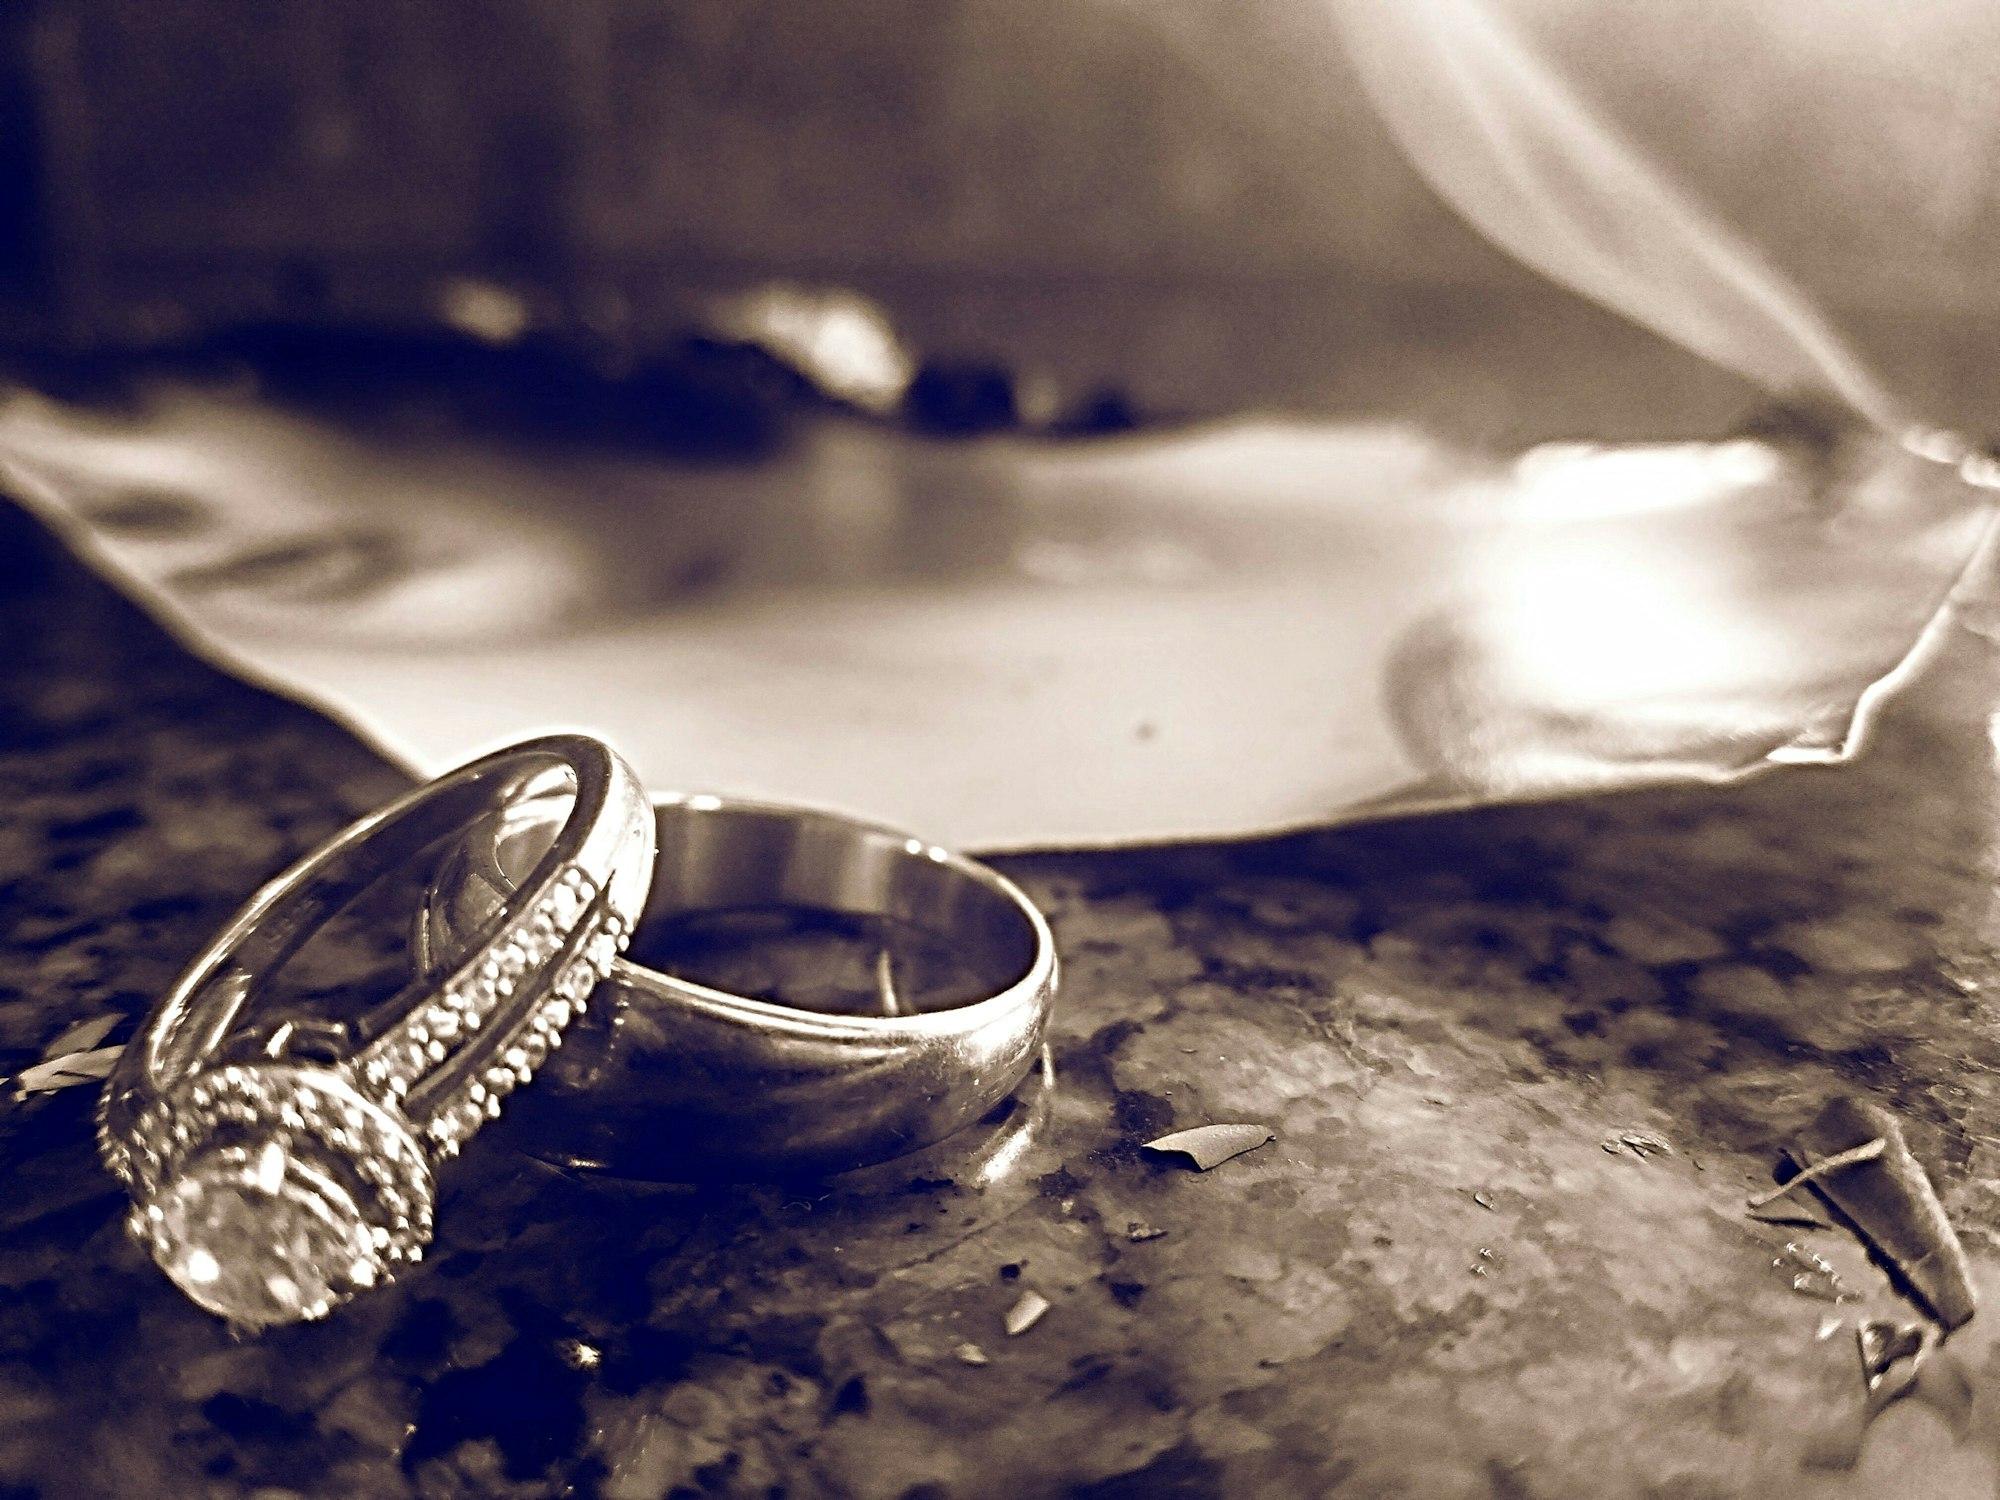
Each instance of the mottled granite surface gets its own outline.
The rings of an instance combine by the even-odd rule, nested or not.
[[[1950,1341],[1970,1402],[1900,1403],[1863,1432],[1853,1320],[1905,1307],[1843,1229],[1778,1228],[1744,1216],[1785,1135],[1834,1088],[1859,1088],[1898,1110],[1964,1238],[1988,1301],[2000,1294],[2000,1088],[1995,1085],[1995,646],[1964,629],[1859,765],[1696,789],[1421,820],[1253,846],[1009,861],[1053,918],[1068,971],[1054,1032],[1054,1087],[1032,1087],[1006,1121],[921,1157],[823,1183],[695,1189],[573,1178],[483,1139],[446,1192],[434,1256],[324,1324],[239,1339],[179,1297],[121,1235],[121,1200],[91,1157],[88,1086],[0,1109],[0,1494],[1129,1496],[1989,1494],[2000,1471],[2000,1307]],[[264,877],[403,781],[338,728],[198,666],[6,511],[0,524],[0,1071],[26,1066],[71,1021],[111,1009],[136,1018],[212,928]],[[1137,1150],[1162,1130],[1219,1119],[1268,1123],[1277,1141],[1203,1175]],[[1053,1305],[1013,1338],[1002,1318],[1028,1288]],[[1627,1132],[1671,1143],[1671,1154],[1618,1145]]]

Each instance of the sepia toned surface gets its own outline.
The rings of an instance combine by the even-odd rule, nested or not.
[[[1991,1495],[2000,1484],[2000,1247],[1995,798],[2000,655],[1991,607],[1970,602],[1852,765],[1212,847],[1006,859],[1053,921],[1066,972],[1046,1072],[979,1127],[923,1155],[826,1181],[694,1186],[581,1178],[546,1166],[527,1111],[485,1136],[447,1185],[435,1255],[327,1323],[240,1339],[186,1303],[121,1233],[122,1199],[90,1149],[91,1082],[46,1088],[120,1043],[210,931],[273,872],[407,780],[341,728],[196,664],[0,499],[0,1495],[181,1495],[1485,1496]],[[490,419],[759,447],[791,421],[706,383],[681,346],[728,292],[771,280],[869,293],[924,364],[897,416],[1096,432],[1198,413],[1386,414],[1506,450],[1549,437],[1715,439],[1771,398],[1840,397],[1887,428],[1938,421],[1991,435],[1995,88],[1988,10],[1951,0],[1913,18],[1846,7],[1805,26],[1767,0],[1647,13],[1573,3],[1149,5],[839,0],[826,8],[505,0],[462,15],[342,1],[317,10],[46,1],[0,13],[0,343],[36,349],[189,343],[235,384],[260,348],[309,386],[300,328],[336,334],[330,386],[425,385],[466,350],[372,342],[386,329],[452,329],[507,353],[554,337],[592,378],[550,382],[513,363]],[[1894,1113],[1962,1236],[1985,1312],[1953,1335],[1906,1400],[1869,1420],[1857,1328],[1914,1314],[1845,1228],[1750,1218],[1793,1134],[1845,1091]],[[1516,578],[1552,646],[1601,650],[1606,688],[1647,698],[1607,628],[1672,570],[1657,548],[1644,567]],[[751,927],[713,980],[835,1007],[866,993],[871,966],[814,934]],[[344,999],[403,962],[394,902],[359,912],[309,994]],[[92,522],[168,544],[189,513],[149,458]],[[1742,592],[1769,605],[1783,580],[1849,605],[1865,592],[1824,553],[1782,544]],[[1769,672],[1771,645],[1678,609],[1733,669]],[[1249,724],[1208,712],[1249,741],[1210,758],[1254,791],[1275,763]],[[518,622],[527,568],[457,623]],[[1405,711],[1444,676],[1420,654],[1388,704]],[[1146,1145],[1208,1127],[1208,1171]],[[1657,639],[1668,680],[1688,666],[1684,628]],[[1361,699],[1350,682],[1310,701],[1343,722]],[[418,396],[417,446],[444,455]],[[281,584],[299,553],[260,556]],[[296,474],[258,482],[294,503]]]
[[[1980,1293],[2000,1291],[1995,1164],[1992,706],[2000,661],[1978,630],[1963,628],[1857,766],[1777,772],[1755,783],[1423,820],[1257,845],[1008,861],[1053,919],[1066,968],[1049,1090],[1031,1089],[1010,1117],[926,1156],[823,1183],[693,1189],[569,1179],[494,1141],[446,1190],[436,1253],[413,1276],[324,1323],[239,1341],[178,1296],[122,1237],[119,1197],[88,1148],[89,1085],[3,1106],[0,1133],[0,1481],[23,1493],[712,1494],[1746,1494],[1987,1493],[1996,1476],[1992,1308],[1948,1345],[1971,1390],[1960,1439],[1936,1404],[1901,1402],[1864,1433],[1852,1322],[1903,1306],[1843,1230],[1767,1226],[1744,1217],[1786,1138],[1836,1088],[1859,1088],[1897,1111],[1969,1248]],[[335,729],[195,665],[9,512],[0,692],[12,744],[2,764],[0,1065],[15,1073],[71,1023],[107,1011],[136,1018],[213,926],[270,873],[402,781]],[[1277,1140],[1204,1173],[1138,1148],[1165,1132],[1220,1121],[1268,1125]],[[1019,1335],[1005,1328],[1029,1292],[1051,1305]]]

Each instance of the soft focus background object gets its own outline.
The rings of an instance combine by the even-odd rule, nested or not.
[[[252,677],[325,705],[420,768],[447,765],[528,725],[587,727],[624,748],[653,788],[715,789],[846,809],[978,848],[1050,847],[1257,833],[1411,809],[1746,770],[1779,760],[1845,755],[1872,687],[1903,662],[1976,552],[1991,510],[1951,469],[1869,437],[1540,448],[1510,463],[1391,426],[1254,422],[1080,443],[1019,436],[947,442],[836,415],[813,418],[767,455],[703,464],[490,440],[393,441],[249,400],[179,389],[110,415],[23,396],[0,408],[0,450],[19,489],[196,647]]]
[[[1657,305],[1687,245],[1658,232],[1661,195],[1731,262],[1777,279],[1919,418],[1985,430],[1991,425],[2000,18],[1969,0],[1900,11],[1847,0],[1800,10],[1763,0],[1635,7],[1570,0],[1423,0],[1394,7],[1324,0],[1063,4],[1042,0],[836,0],[804,10],[713,0],[382,6],[346,0],[285,12],[247,1],[44,0],[0,19],[0,330],[15,345],[154,344],[254,321],[325,327],[544,326],[624,351],[655,349],[683,325],[691,296],[776,278],[850,284],[883,300],[923,351],[977,352],[1074,383],[1135,385],[1167,410],[1353,397],[1345,356],[1378,335],[1496,355],[1486,374],[1519,377],[1496,338],[1511,323],[1586,318],[1508,259],[1510,253],[1713,358],[1718,346],[1684,319],[1662,329]],[[1607,435],[1605,406],[1544,409],[1522,388],[1516,419],[1558,435]],[[1562,247],[1616,241],[1656,249],[1645,266],[1587,265]],[[1655,346],[1652,380],[1690,381],[1675,354]],[[1677,392],[1649,420],[1704,420]],[[1795,378],[1777,350],[1765,378]]]

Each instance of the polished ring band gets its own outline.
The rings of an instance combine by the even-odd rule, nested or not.
[[[130,1226],[168,1275],[199,1305],[245,1326],[311,1319],[420,1254],[432,1231],[435,1163],[452,1155],[536,1069],[628,939],[651,877],[653,821],[636,775],[612,750],[586,735],[558,735],[525,742],[449,773],[352,825],[273,881],[207,946],[148,1017],[107,1081],[98,1116],[101,1154],[135,1198]],[[518,798],[559,808],[552,839],[506,901],[488,910],[451,968],[426,972],[355,1023],[285,1015],[255,1003],[278,969],[369,886]]]
[[[682,1178],[823,1171],[878,1161],[927,1146],[985,1114],[1014,1090],[1038,1056],[1059,973],[1053,941],[1044,917],[1016,885],[985,865],[898,831],[822,811],[685,793],[656,800],[656,864],[641,928],[698,912],[783,906],[886,919],[938,936],[993,992],[969,1004],[902,1015],[824,1014],[730,993],[623,959],[614,963],[586,1025],[513,1123],[530,1149],[559,1160],[637,1176]],[[547,815],[523,801],[471,829],[457,858],[442,861],[418,945],[445,962],[514,890],[547,841]]]

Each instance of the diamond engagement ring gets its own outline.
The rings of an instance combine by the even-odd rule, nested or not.
[[[201,953],[148,1017],[107,1081],[98,1116],[101,1155],[134,1197],[130,1228],[176,1285],[201,1306],[247,1328],[311,1319],[419,1257],[432,1234],[435,1165],[451,1156],[542,1063],[628,940],[653,872],[654,819],[636,775],[611,749],[586,735],[556,735],[525,742],[457,769],[354,824],[266,886]],[[372,885],[492,813],[525,798],[552,814],[553,834],[507,898],[488,907],[451,965],[426,972],[355,1022],[280,1014],[257,1003],[273,974]]]
[[[793,806],[684,794],[656,800],[656,861],[641,934],[693,914],[787,907],[833,912],[935,938],[977,985],[976,999],[944,1008],[871,1015],[827,1014],[732,993],[620,958],[593,1003],[592,1016],[515,1120],[519,1142],[554,1160],[642,1177],[688,1178],[833,1170],[890,1158],[937,1142],[1007,1099],[1038,1057],[1057,984],[1057,958],[1047,922],[1018,886],[983,864],[891,828]],[[554,828],[555,810],[524,798],[474,824],[454,855],[441,860],[416,941],[421,961],[449,965],[537,866]]]

